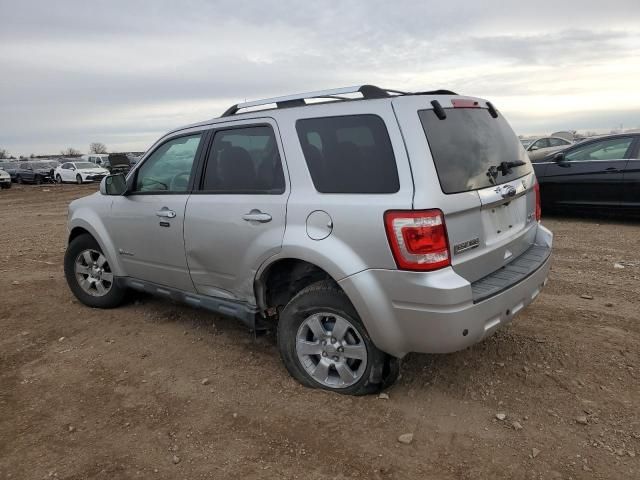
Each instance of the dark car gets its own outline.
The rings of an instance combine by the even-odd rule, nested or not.
[[[548,210],[567,207],[606,208],[620,208],[640,210],[640,133],[606,136],[584,141],[559,152],[549,155],[540,162],[532,163],[540,186],[542,208]]]
[[[128,173],[131,168],[131,164],[129,159],[126,154],[122,153],[111,153],[108,157],[108,166],[105,167],[113,174],[121,173],[125,174]]]
[[[12,165],[8,172],[11,176],[12,180],[18,183],[32,183],[39,184],[53,181],[52,172],[53,170],[51,161],[28,161],[24,162],[16,162],[15,166]]]

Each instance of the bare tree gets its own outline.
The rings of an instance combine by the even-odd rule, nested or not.
[[[9,157],[9,153],[6,149],[0,148],[0,159],[8,159]]]
[[[100,154],[106,154],[107,152],[107,148],[105,144],[98,142],[94,142],[90,144],[89,149],[89,153]]]
[[[81,155],[81,152],[71,147],[61,151],[61,155],[63,156],[72,157],[76,157]]]

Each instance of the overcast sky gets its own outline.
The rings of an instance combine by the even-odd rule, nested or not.
[[[483,0],[411,1],[346,0],[338,1],[207,1],[203,0],[163,1],[58,1],[0,0],[0,146],[15,155],[55,153],[69,146],[85,151],[91,141],[102,141],[112,150],[145,150],[161,134],[174,127],[217,116],[231,104],[249,99],[366,83],[403,90],[448,89],[489,99],[501,109],[519,134],[537,134],[562,129],[640,128],[640,0],[521,2]]]

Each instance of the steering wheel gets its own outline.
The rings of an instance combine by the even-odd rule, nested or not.
[[[190,172],[180,172],[173,177],[170,182],[169,189],[171,191],[185,191],[188,185],[190,174]]]

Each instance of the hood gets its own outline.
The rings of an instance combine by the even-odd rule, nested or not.
[[[0,177],[10,177],[9,173],[1,169],[0,170]]]
[[[127,156],[123,154],[109,154],[109,162],[112,167],[130,166],[130,164],[129,160]]]

